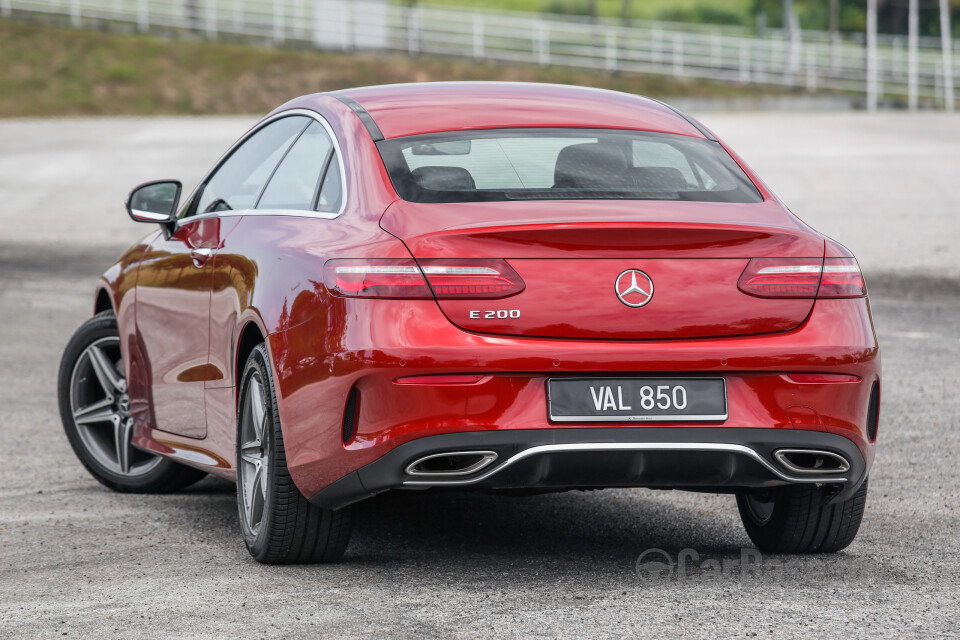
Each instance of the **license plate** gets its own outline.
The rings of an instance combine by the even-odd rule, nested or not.
[[[728,418],[725,380],[721,378],[564,378],[548,380],[547,394],[550,420],[556,422],[631,422],[654,421],[722,421]]]

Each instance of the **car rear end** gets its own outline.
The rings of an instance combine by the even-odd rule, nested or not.
[[[793,217],[713,136],[592,126],[501,127],[388,137],[376,144],[398,198],[385,210],[378,224],[398,244],[387,253],[355,251],[326,260],[322,283],[348,326],[329,367],[345,402],[340,428],[343,450],[331,451],[318,434],[294,464],[298,486],[317,505],[335,509],[386,490],[439,488],[542,491],[615,487],[646,487],[736,493],[752,538],[775,537],[762,548],[798,551],[842,549],[855,536],[870,467],[879,417],[880,357],[863,279],[853,255]],[[797,499],[817,506],[802,530],[782,521]],[[286,341],[308,343],[323,327],[309,321],[288,331]],[[288,413],[305,418],[320,399],[302,396]],[[817,495],[785,494],[799,487]]]
[[[317,502],[332,507],[387,489],[437,487],[512,489],[556,489],[641,486],[726,492],[796,483],[829,484],[838,500],[853,494],[865,478],[872,459],[879,399],[879,355],[863,281],[855,259],[840,246],[807,228],[751,182],[719,143],[658,134],[570,129],[489,131],[401,138],[380,143],[381,153],[401,198],[384,213],[380,226],[405,244],[411,255],[403,259],[338,258],[325,263],[324,284],[332,294],[351,300],[370,326],[391,327],[352,352],[352,358],[377,348],[378,358],[400,366],[370,368],[353,383],[344,442],[365,463],[314,496]],[[609,179],[621,161],[618,148],[634,149],[642,179]],[[681,156],[695,175],[676,176]],[[520,157],[543,166],[516,170]],[[503,177],[505,163],[511,166],[513,182]]]

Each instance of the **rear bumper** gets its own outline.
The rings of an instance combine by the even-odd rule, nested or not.
[[[644,487],[725,492],[795,483],[823,483],[837,486],[836,501],[845,499],[854,493],[866,477],[867,465],[858,447],[847,438],[831,433],[777,429],[620,427],[616,428],[507,430],[452,433],[420,438],[407,442],[314,494],[310,502],[326,508],[338,508],[388,490],[429,488],[554,490],[623,487]],[[407,467],[421,458],[440,452],[495,451],[495,462],[465,476],[426,477],[407,474]],[[773,454],[782,449],[826,451],[841,456],[850,466],[846,471],[834,473],[798,473],[786,466]]]
[[[521,338],[469,333],[452,326],[433,301],[345,300],[345,333],[332,332],[324,314],[269,337],[277,387],[279,410],[291,475],[302,493],[324,504],[326,489],[360,482],[361,470],[379,468],[377,464],[415,446],[426,445],[441,437],[487,438],[505,445],[527,448],[550,443],[597,442],[595,435],[564,441],[559,432],[604,434],[604,441],[620,442],[620,435],[636,431],[633,442],[649,442],[644,433],[667,429],[673,432],[757,432],[750,442],[792,443],[791,438],[833,436],[858,448],[868,470],[874,455],[875,432],[868,428],[872,391],[880,383],[880,356],[866,299],[817,300],[809,318],[794,330],[780,333],[715,339],[635,341],[599,341]],[[726,382],[729,416],[721,421],[610,426],[606,424],[550,421],[546,388],[548,378],[654,376],[663,377],[722,377]],[[396,378],[449,373],[482,373],[486,380],[474,385],[396,384]],[[788,377],[791,372],[834,373],[858,376],[860,381],[837,384],[797,383]],[[704,480],[665,481],[667,486],[735,487],[736,473],[719,486],[710,473]],[[610,486],[653,486],[657,483],[650,470]],[[360,497],[402,484],[369,481],[354,493]],[[651,453],[635,449],[627,466],[651,460]],[[716,435],[704,442],[743,444],[747,440]],[[677,464],[699,456],[676,454]],[[570,456],[550,455],[561,466]],[[531,440],[518,433],[544,432]],[[532,459],[519,466],[517,472],[535,463]],[[691,442],[678,435],[670,441]]]

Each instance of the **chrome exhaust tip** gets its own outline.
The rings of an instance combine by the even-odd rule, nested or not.
[[[809,449],[779,449],[773,453],[775,459],[785,468],[794,474],[842,474],[850,470],[850,462],[840,454],[828,451]]]
[[[495,461],[499,455],[494,451],[456,451],[432,454],[417,459],[406,466],[405,473],[410,476],[425,477],[454,477],[470,475],[484,469]]]

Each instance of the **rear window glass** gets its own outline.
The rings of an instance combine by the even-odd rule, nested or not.
[[[719,143],[687,136],[635,131],[588,129],[507,129],[419,135],[382,141],[377,144],[394,186],[402,199],[415,202],[460,202],[526,200],[609,199],[667,200],[755,203],[763,200],[755,187]]]

